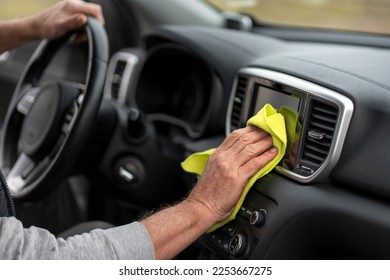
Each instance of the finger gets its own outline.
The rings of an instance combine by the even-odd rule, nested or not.
[[[243,165],[252,159],[260,155],[269,149],[273,146],[273,141],[271,136],[267,135],[266,137],[257,141],[253,143],[250,143],[243,147],[241,151],[239,151],[235,157],[235,160],[238,165],[239,166]]]
[[[83,14],[74,14],[70,16],[69,16],[57,25],[61,28],[62,32],[58,31],[57,30],[56,37],[61,36],[65,33],[70,30],[76,30],[80,28],[85,25],[87,21],[87,17]]]
[[[101,6],[93,3],[87,3],[80,1],[72,1],[69,9],[72,11],[85,14],[86,15],[95,17],[103,26],[105,22]]]
[[[220,146],[220,150],[224,151],[230,149],[235,145],[237,145],[237,142],[240,142],[238,146],[235,147],[236,152],[241,150],[244,146],[248,144],[251,137],[245,136],[246,134],[250,133],[255,132],[255,134],[259,134],[264,135],[259,138],[259,139],[264,138],[266,134],[267,133],[253,126],[247,126],[247,127],[235,130],[229,135],[227,137]]]
[[[243,151],[245,149],[250,149],[254,148],[250,145],[259,142],[268,137],[269,137],[269,134],[261,129],[255,128],[255,129],[247,133],[242,134],[240,138],[230,147],[231,152],[233,155],[237,155]]]
[[[256,130],[249,133],[243,135],[231,148],[235,154],[239,154],[240,153],[244,150],[250,152],[253,147],[252,146],[253,144],[258,143],[266,139],[270,138],[271,140],[271,147],[272,145],[272,140],[270,135],[266,132],[260,129],[256,129]],[[248,154],[252,155],[251,153]]]
[[[243,134],[252,130],[254,129],[249,126],[247,127],[235,130],[228,135],[223,142],[219,147],[220,150],[226,150],[230,148]]]
[[[240,175],[249,180],[253,175],[271,161],[276,157],[278,153],[278,149],[274,147],[273,147],[268,150],[260,155],[254,158],[253,158],[246,163],[240,167],[238,171]]]

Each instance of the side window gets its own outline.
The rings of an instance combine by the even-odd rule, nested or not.
[[[10,19],[23,16],[32,14],[37,12],[48,7],[53,4],[60,0],[2,0],[0,6],[0,20],[6,19]]]

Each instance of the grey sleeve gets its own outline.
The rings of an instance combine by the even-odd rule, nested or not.
[[[23,228],[22,223],[15,218],[0,218],[0,259],[154,259],[155,254],[152,241],[145,227],[140,223],[136,222],[126,225],[106,230],[97,229],[90,232],[74,236],[67,239],[57,238],[52,234],[46,230],[37,227]]]

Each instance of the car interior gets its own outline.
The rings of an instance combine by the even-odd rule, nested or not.
[[[72,34],[55,41],[33,42],[0,55],[0,95],[1,167],[14,199],[16,216],[26,226],[40,226],[57,235],[78,224],[93,221],[102,221],[115,225],[130,223],[164,206],[177,202],[188,194],[198,178],[182,170],[180,163],[191,154],[217,147],[230,132],[246,125],[247,120],[268,103],[277,109],[288,108],[296,118],[291,123],[286,120],[289,143],[284,157],[274,170],[253,185],[235,219],[212,233],[206,233],[179,255],[177,259],[227,260],[234,259],[390,259],[390,187],[387,164],[390,154],[390,127],[390,39],[389,35],[276,25],[256,22],[250,15],[222,11],[204,0],[92,0],[102,5],[106,21],[104,30],[92,18],[83,30],[88,36],[88,42],[77,44],[71,42]]]

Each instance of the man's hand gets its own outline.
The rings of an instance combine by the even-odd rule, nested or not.
[[[87,21],[87,16],[95,17],[103,26],[105,23],[100,5],[84,2],[80,0],[63,0],[45,10],[36,14],[26,17],[9,20],[0,21],[0,53],[19,46],[23,44],[34,40],[49,39],[56,39],[66,34],[67,32],[78,29],[85,25]],[[85,33],[75,39],[81,42],[85,37]]]
[[[95,17],[103,26],[105,22],[102,12],[101,6],[96,4],[84,2],[80,0],[64,0],[35,15],[31,16],[32,22],[38,32],[39,39],[55,39],[64,35],[69,31],[78,29],[85,25],[87,21],[87,16]]]
[[[277,149],[273,147],[272,137],[267,133],[253,126],[249,126],[232,132],[210,157],[203,174],[195,187],[187,199],[189,201],[197,204],[205,209],[204,213],[216,222],[223,220],[228,217],[233,210],[245,186],[250,178],[277,155]]]
[[[153,242],[157,259],[168,259],[173,257],[193,242],[216,223],[226,218],[233,210],[248,180],[260,169],[277,156],[277,149],[272,147],[273,143],[269,134],[255,127],[247,127],[236,131],[229,135],[210,157],[202,176],[188,197],[180,203],[162,210],[148,217],[141,221],[148,231]]]

